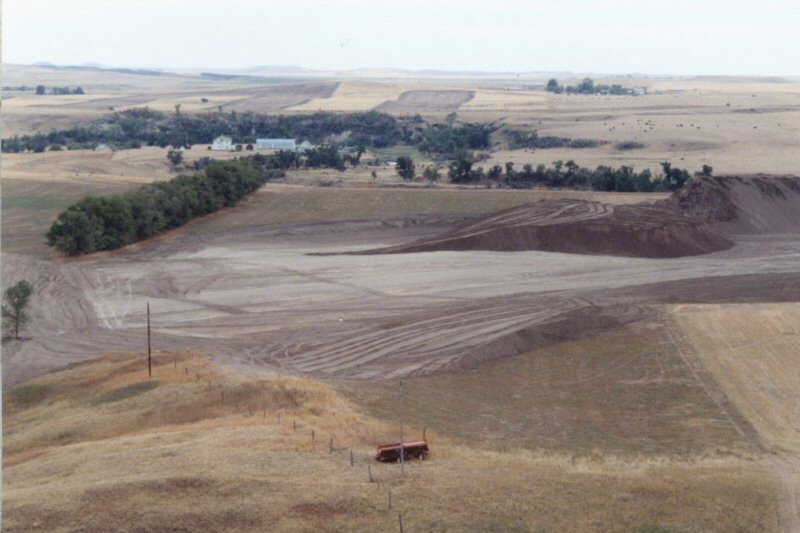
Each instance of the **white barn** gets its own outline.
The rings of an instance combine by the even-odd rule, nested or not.
[[[214,139],[211,146],[211,150],[220,151],[230,151],[234,150],[233,142],[231,137],[220,135]]]
[[[260,150],[265,149],[288,150],[296,151],[296,143],[294,139],[274,138],[264,138],[260,139],[256,139],[256,148]]]

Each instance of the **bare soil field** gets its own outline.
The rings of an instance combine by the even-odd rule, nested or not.
[[[197,222],[151,245],[146,243],[112,255],[64,261],[7,255],[3,274],[6,284],[24,273],[38,288],[29,340],[4,345],[5,381],[12,385],[43,370],[98,353],[135,349],[140,342],[146,301],[153,307],[156,337],[165,349],[205,346],[217,357],[242,365],[260,365],[316,375],[367,379],[420,375],[472,366],[487,359],[519,353],[558,339],[540,337],[558,324],[569,324],[573,335],[594,331],[592,323],[622,324],[648,316],[647,303],[664,301],[658,291],[658,283],[688,284],[690,295],[705,294],[705,302],[797,300],[797,234],[768,234],[736,237],[733,248],[705,255],[666,260],[552,253],[532,251],[510,254],[487,251],[381,255],[314,255],[379,248],[431,237],[463,222],[461,216],[427,215],[389,217],[391,210],[370,219],[368,212],[383,208],[380,203],[362,205],[361,217],[329,221],[359,200],[357,195],[327,211],[328,222],[288,222],[262,208],[287,199],[263,192],[239,208]],[[472,192],[442,191],[434,198],[476,199]],[[754,276],[741,290],[730,290],[737,276]],[[345,196],[326,192],[317,199],[320,204]],[[406,198],[420,200],[427,191],[414,191]],[[300,210],[288,202],[283,213]],[[672,286],[667,294],[682,294]]]

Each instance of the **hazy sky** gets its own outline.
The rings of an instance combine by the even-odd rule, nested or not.
[[[391,68],[501,71],[568,70],[577,72],[622,73],[800,75],[800,0],[737,1],[733,0],[529,0],[461,1],[381,0],[293,1],[285,0],[3,0],[3,61],[14,63],[47,61],[58,64],[100,63],[108,66],[237,68],[258,65],[294,65],[318,69]]]

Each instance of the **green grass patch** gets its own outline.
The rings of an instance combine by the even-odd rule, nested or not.
[[[98,404],[120,401],[126,399],[142,394],[155,388],[159,385],[158,381],[146,381],[137,383],[121,388],[111,390],[99,395],[93,399],[93,403]]]
[[[50,385],[36,384],[28,384],[14,388],[9,392],[12,402],[16,405],[23,407],[29,407],[37,404],[44,400],[51,393],[53,389]]]

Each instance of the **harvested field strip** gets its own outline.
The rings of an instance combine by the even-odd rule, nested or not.
[[[800,425],[800,329],[800,303],[781,304],[715,305],[685,305],[672,307],[670,319],[675,321],[683,337],[693,350],[693,354],[714,377],[730,400],[757,431],[759,436],[773,454],[768,457],[784,486],[781,510],[781,519],[788,532],[800,529]]]
[[[404,113],[449,112],[458,110],[461,105],[470,101],[474,96],[474,91],[454,90],[415,90],[402,93],[398,100],[387,101],[376,107],[375,110],[388,113]]]
[[[688,305],[675,307],[672,315],[689,343],[705,366],[716,376],[727,395],[770,445],[800,454],[800,386],[800,330],[800,304],[754,304],[749,305]]]

